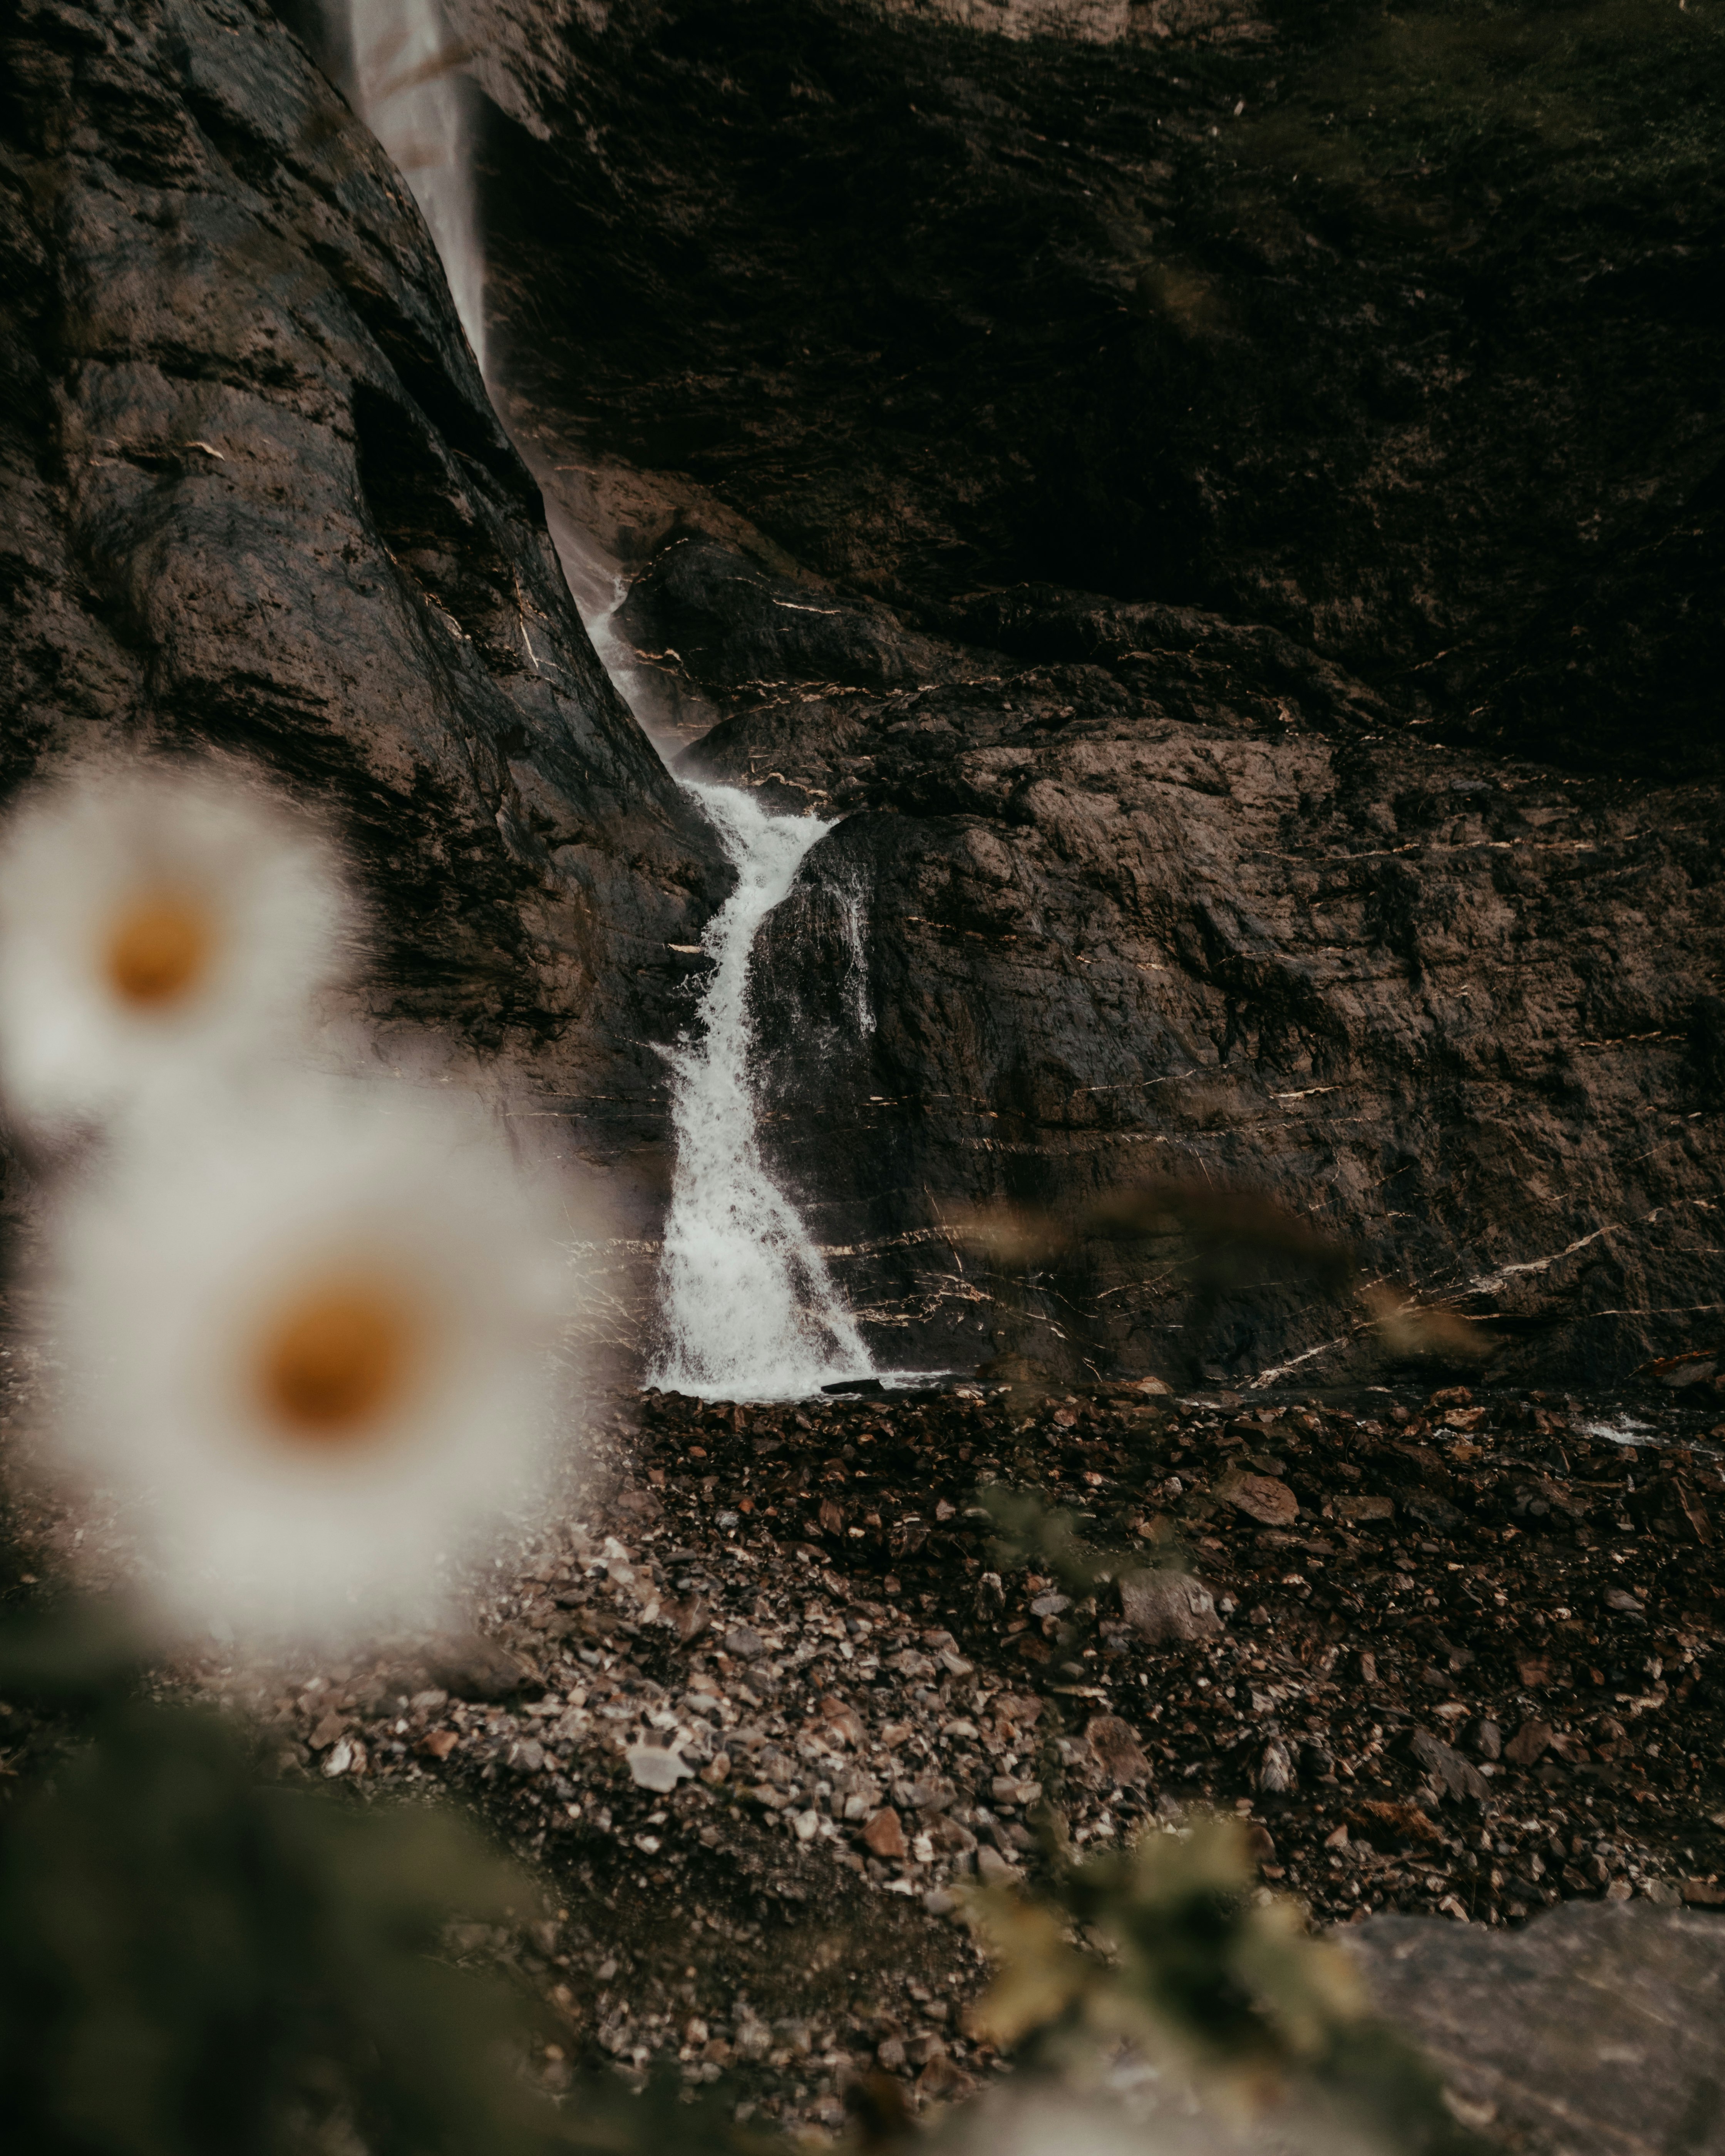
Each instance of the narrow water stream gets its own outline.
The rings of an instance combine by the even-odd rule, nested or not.
[[[831,827],[811,817],[769,816],[752,794],[726,787],[689,787],[716,830],[739,878],[736,890],[709,924],[704,944],[716,963],[702,1003],[703,1036],[671,1052],[676,1165],[660,1275],[666,1346],[651,1380],[665,1389],[742,1399],[802,1398],[826,1384],[874,1373],[868,1350],[797,1209],[769,1175],[762,1157],[751,1066],[754,1042],[748,993],[752,956],[761,925],[788,892],[804,857]]]
[[[334,16],[344,18],[352,51],[359,112],[402,172],[425,218],[442,262],[459,318],[483,374],[486,366],[483,259],[462,85],[456,71],[462,54],[446,29],[438,0],[325,0]]]

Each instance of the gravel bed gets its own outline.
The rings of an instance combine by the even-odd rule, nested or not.
[[[1725,1794],[1718,1786],[1719,1399],[1709,1379],[1624,1405],[1497,1392],[1176,1399],[1126,1384],[1058,1398],[1013,1384],[769,1408],[650,1394],[617,1400],[596,1434],[592,1496],[538,1537],[473,1639],[372,1666],[327,1668],[268,1701],[285,1769],[353,1784],[449,1784],[475,1799],[545,1881],[553,1915],[512,1941],[475,1935],[474,1949],[512,1954],[556,2016],[542,2068],[553,2087],[580,2061],[607,2059],[632,2078],[668,2060],[691,2082],[732,2076],[743,2114],[837,2125],[847,2076],[867,2066],[899,2076],[916,2104],[963,2096],[1001,2064],[965,2027],[983,1970],[958,1906],[969,1880],[1035,1875],[1055,1848],[1102,1844],[1204,1804],[1245,1816],[1267,1887],[1300,1897],[1322,1924],[1384,1908],[1512,1926],[1563,1897],[1725,1906]],[[1092,1578],[1003,1558],[991,1496],[1029,1489],[1067,1513],[1091,1555]]]

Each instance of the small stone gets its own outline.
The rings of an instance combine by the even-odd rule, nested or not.
[[[932,1916],[940,1917],[951,1914],[958,1906],[957,1897],[947,1889],[936,1887],[926,1891],[922,1897],[925,1911]]]
[[[983,1843],[977,1851],[977,1864],[978,1875],[985,1883],[992,1884],[1016,1880],[1022,1876],[1019,1870],[987,1843]]]
[[[458,1733],[447,1728],[429,1732],[414,1748],[420,1755],[439,1761],[447,1758],[460,1743]]]
[[[1352,1494],[1336,1498],[1333,1507],[1336,1516],[1345,1523],[1358,1525],[1388,1522],[1393,1519],[1395,1507],[1393,1500],[1387,1496],[1369,1494]]]
[[[347,1727],[347,1717],[331,1711],[322,1717],[308,1738],[310,1748],[315,1751],[321,1751],[334,1744]]]
[[[1636,1595],[1623,1589],[1614,1587],[1607,1589],[1603,1598],[1604,1608],[1616,1614],[1640,1618],[1645,1615],[1645,1605]]]
[[[741,1625],[726,1634],[722,1643],[725,1652],[738,1659],[752,1660],[764,1656],[767,1651],[766,1643],[760,1635],[752,1628]]]
[[[1535,1718],[1524,1722],[1516,1733],[1502,1748],[1502,1757],[1512,1764],[1525,1768],[1532,1767],[1550,1744],[1553,1732],[1550,1726]]]
[[[918,2095],[927,2101],[955,2102],[973,2092],[974,2081],[948,2057],[943,2055],[932,2058],[919,2074],[916,2085]]]
[[[1256,1779],[1259,1789],[1266,1795],[1285,1795],[1291,1787],[1295,1778],[1292,1761],[1286,1743],[1279,1737],[1275,1737],[1266,1744],[1257,1770]]]
[[[624,1758],[634,1782],[660,1794],[673,1791],[680,1779],[691,1775],[694,1771],[677,1753],[663,1747],[637,1743],[626,1748]]]
[[[439,1657],[434,1672],[439,1684],[454,1697],[489,1703],[501,1703],[522,1693],[540,1694],[546,1689],[542,1677],[530,1661],[493,1640],[476,1635],[451,1644]]]
[[[1484,1804],[1489,1797],[1488,1785],[1476,1767],[1455,1749],[1425,1729],[1414,1729],[1409,1741],[1409,1753],[1435,1785],[1442,1789],[1453,1801],[1471,1799]]]
[[[861,1838],[872,1854],[883,1861],[900,1861],[906,1856],[907,1847],[899,1813],[888,1805],[875,1812],[863,1826]]]
[[[518,1774],[526,1776],[540,1772],[545,1764],[545,1756],[542,1746],[536,1740],[529,1738],[514,1743],[510,1748],[506,1763]]]
[[[1193,1575],[1164,1569],[1126,1575],[1118,1584],[1122,1614],[1133,1630],[1150,1643],[1194,1641],[1218,1634],[1223,1628],[1210,1590]]]
[[[937,1813],[928,1822],[927,1836],[935,1854],[944,1856],[963,1856],[977,1847],[977,1838],[971,1830],[946,1815]]]
[[[1489,1762],[1497,1761],[1502,1754],[1502,1741],[1500,1726],[1495,1720],[1481,1717],[1471,1725],[1469,1733],[1469,1742],[1478,1757]]]
[[[825,1734],[839,1739],[854,1748],[860,1746],[865,1740],[865,1727],[855,1710],[836,1696],[826,1696],[820,1700],[819,1707],[825,1726]]]
[[[1274,1478],[1230,1468],[1215,1485],[1214,1493],[1218,1500],[1271,1527],[1291,1527],[1299,1517],[1298,1501],[1286,1484]]]
[[[1093,1717],[1085,1727],[1085,1740],[1109,1780],[1118,1788],[1143,1781],[1150,1773],[1149,1764],[1131,1727],[1118,1717],[1103,1715]]]

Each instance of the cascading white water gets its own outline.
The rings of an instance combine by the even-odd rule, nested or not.
[[[805,855],[831,827],[810,818],[768,816],[752,796],[731,788],[691,785],[738,874],[737,888],[709,926],[705,945],[716,963],[703,1001],[704,1038],[671,1051],[676,1168],[660,1271],[667,1345],[653,1381],[669,1389],[736,1399],[798,1399],[832,1383],[875,1374],[866,1348],[798,1212],[768,1173],[760,1152],[749,1066],[753,1042],[747,1000],[750,962],[760,924],[788,893]],[[484,262],[455,50],[435,0],[325,0],[351,38],[358,109],[408,182],[441,259],[459,316],[485,373]],[[640,717],[645,687],[609,621],[625,589],[614,572],[601,575],[573,533],[558,535],[567,577],[607,671]],[[860,1024],[865,1021],[859,893],[845,916]]]
[[[471,154],[457,68],[461,54],[447,32],[437,0],[325,0],[335,12],[344,13],[352,51],[357,102],[361,114],[402,172],[426,220],[444,270],[455,306],[483,375],[486,363],[484,299],[484,256],[479,231]]]
[[[671,1051],[676,1165],[660,1275],[668,1344],[651,1381],[665,1389],[737,1399],[803,1398],[828,1383],[874,1374],[871,1358],[796,1209],[770,1178],[761,1156],[750,1065],[753,1040],[747,994],[751,957],[761,924],[789,891],[805,855],[832,827],[813,818],[768,815],[752,795],[732,788],[691,785],[738,874],[737,887],[709,925],[704,946],[716,963],[703,999],[704,1039]]]

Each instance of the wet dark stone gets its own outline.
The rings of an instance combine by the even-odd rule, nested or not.
[[[763,935],[759,983],[771,1155],[896,1363],[965,1369],[1018,1355],[1071,1379],[1086,1368],[1228,1381],[1289,1363],[1303,1383],[1364,1381],[1415,1357],[1466,1372],[1466,1337],[1365,1324],[1358,1301],[1251,1250],[1226,1264],[1086,1230],[1091,1201],[1153,1170],[1266,1191],[1354,1248],[1363,1275],[1428,1286],[1492,1325],[1500,1373],[1601,1381],[1691,1344],[1686,1310],[1713,1299],[1705,1202],[1719,1173],[1711,1017],[1717,968],[1717,479],[1725,452],[1717,369],[1725,196],[1694,138],[1692,83],[1717,49],[1674,13],[1659,46],[1526,30],[1527,112],[1438,139],[1384,90],[1405,59],[1325,14],[1249,7],[1105,44],[1010,38],[824,0],[619,6],[550,28],[526,0],[470,0],[496,108],[486,147],[515,416],[563,506],[637,575],[621,619],[696,772],[842,821]],[[1000,1205],[1045,1209],[1076,1239],[1035,1270],[953,1255],[954,1224]],[[1563,94],[1599,116],[1594,148],[1527,162],[1504,147],[1543,96]],[[1461,44],[1424,54],[1433,95],[1475,113]],[[1439,1489],[1425,1523],[1452,1532],[1464,1501]],[[1679,204],[1661,174],[1668,154],[1693,175]]]
[[[351,851],[375,927],[361,1013],[399,1044],[407,1024],[472,1052],[540,1112],[531,1136],[620,1164],[619,1207],[650,1219],[664,1174],[663,1066],[647,1044],[672,1036],[683,1012],[671,943],[692,942],[725,882],[707,833],[608,683],[570,601],[534,480],[495,420],[424,227],[396,172],[285,28],[249,0],[44,1],[6,18],[0,254],[3,253],[4,731],[0,732],[0,787],[8,791],[68,756],[99,762],[125,748],[244,755],[325,819]]]

